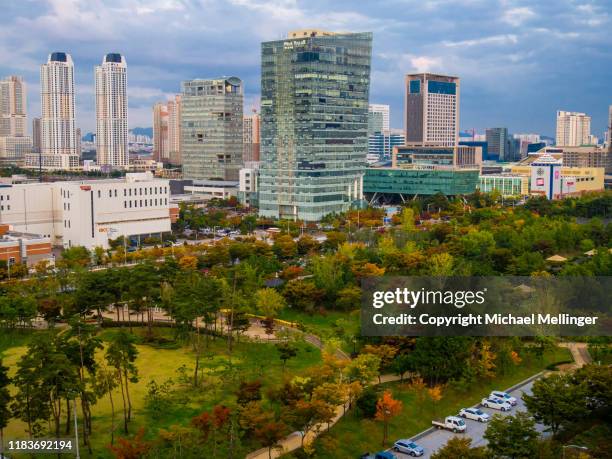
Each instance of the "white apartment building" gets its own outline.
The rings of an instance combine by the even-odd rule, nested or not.
[[[385,104],[369,104],[368,112],[373,113],[380,113],[382,116],[382,129],[386,131],[390,129],[390,106]]]
[[[73,61],[70,55],[64,52],[53,52],[49,56],[46,64],[41,65],[40,77],[41,89],[41,115],[40,128],[41,154],[30,154],[26,156],[25,166],[37,168],[41,162],[43,169],[70,169],[78,167],[80,155],[75,124],[74,69]]]
[[[125,57],[117,53],[109,53],[104,56],[102,64],[95,67],[96,122],[96,141],[97,163],[101,166],[108,166],[112,168],[126,168],[129,163],[128,138],[128,111],[127,88],[127,66]]]
[[[125,178],[115,179],[18,184],[0,184],[0,224],[7,224],[15,231],[38,234],[50,238],[53,245],[66,247],[77,246],[84,246],[90,249],[99,246],[105,248],[109,247],[108,240],[123,236],[147,235],[170,231],[171,227],[169,180],[155,179],[150,172],[127,174]]]
[[[575,146],[588,145],[590,141],[590,133],[591,117],[584,113],[561,111],[557,111],[556,134],[556,146]]]
[[[166,105],[168,120],[168,132],[167,136],[168,154],[168,159],[171,164],[177,165],[182,163],[181,152],[181,119],[182,121],[181,110],[182,105],[181,100],[181,95],[176,95],[173,99],[169,100]]]
[[[26,96],[27,92],[26,85],[22,78],[18,76],[10,76],[0,81],[0,137],[25,137],[27,134],[26,122],[27,124],[27,98]]]
[[[32,142],[30,137],[24,137],[11,136],[7,137],[0,137],[0,165],[17,164],[22,164],[26,155],[32,151]]]

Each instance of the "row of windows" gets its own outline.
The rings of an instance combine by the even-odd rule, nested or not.
[[[129,196],[147,195],[160,194],[168,194],[168,187],[156,186],[154,187],[144,187],[124,189],[123,192],[124,197]],[[117,189],[112,190],[108,190],[108,197],[118,197]],[[102,191],[98,189],[98,198],[102,198]]]
[[[167,205],[168,203],[167,198],[161,199],[160,197],[158,205],[158,199],[152,199],[136,200],[124,201],[124,208],[130,208],[145,207],[161,205]]]
[[[5,196],[4,195],[0,195],[0,201],[3,201],[5,198]],[[10,199],[10,195],[6,195],[6,199],[8,202]]]

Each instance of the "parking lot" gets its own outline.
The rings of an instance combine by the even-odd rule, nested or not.
[[[429,458],[437,450],[446,444],[449,439],[456,435],[461,437],[468,436],[472,439],[472,446],[481,446],[487,444],[484,435],[487,427],[487,423],[482,423],[474,420],[466,419],[467,431],[463,434],[455,434],[446,430],[440,430],[430,429],[412,438],[416,443],[424,448],[425,452],[422,458]],[[531,394],[533,382],[532,381],[516,389],[508,392],[517,399],[517,405],[508,412],[502,412],[498,410],[481,407],[480,408],[491,416],[498,414],[505,416],[513,414],[519,411],[527,411],[522,398],[523,393]],[[411,456],[400,453],[395,453],[398,458],[407,458]],[[536,427],[540,432],[544,430],[544,426],[538,424]],[[444,416],[449,415],[455,415],[458,413],[444,413]],[[484,396],[489,394],[482,394]]]

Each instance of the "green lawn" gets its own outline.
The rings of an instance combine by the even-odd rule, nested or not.
[[[305,330],[323,338],[324,339],[332,337],[340,338],[342,342],[342,346],[345,351],[351,352],[353,348],[352,338],[360,333],[360,310],[348,312],[334,311],[326,311],[324,314],[320,313],[308,314],[287,308],[282,310],[278,318],[287,321],[300,323],[304,326]]]
[[[321,362],[320,350],[303,342],[297,342],[298,356],[288,361],[284,372],[274,344],[245,342],[235,343],[231,357],[227,349],[227,341],[219,339],[209,341],[209,347],[202,353],[201,366],[205,368],[203,385],[195,390],[180,380],[178,369],[182,366],[188,368],[187,375],[192,376],[196,356],[188,344],[175,349],[166,349],[144,344],[137,345],[139,353],[136,363],[139,371],[139,382],[130,386],[130,394],[133,406],[133,420],[130,424],[130,433],[134,433],[142,426],[146,428],[147,437],[154,437],[159,428],[167,428],[174,424],[188,424],[192,417],[220,403],[231,405],[235,399],[234,394],[241,380],[262,379],[262,393],[266,393],[267,388],[280,384],[283,378],[302,373],[309,367]],[[105,446],[110,442],[111,422],[111,405],[107,395],[92,408],[93,422],[93,456],[81,453],[84,457],[111,457]],[[171,386],[176,390],[172,398],[172,405],[159,413],[151,413],[144,407],[148,384],[152,379],[161,384],[170,378],[174,381]],[[25,346],[9,347],[4,353],[4,363],[14,374],[16,361],[27,351]],[[5,440],[26,438],[25,424],[12,419],[4,433]],[[120,389],[113,392],[116,414],[116,426],[121,424],[122,417]],[[108,339],[117,330],[108,328],[101,333],[102,339]],[[171,330],[155,330],[169,338]],[[116,427],[116,435],[123,435],[120,428]],[[103,350],[98,358],[103,361]]]
[[[385,384],[382,388],[391,390],[395,398],[403,401],[403,410],[400,415],[391,421],[389,428],[389,441],[387,447],[398,438],[408,438],[430,427],[433,418],[457,413],[460,408],[474,405],[493,389],[506,389],[540,371],[552,363],[571,360],[570,351],[564,348],[557,348],[546,353],[543,360],[529,356],[525,357],[520,366],[516,367],[513,373],[498,377],[492,381],[479,381],[471,386],[467,393],[454,390],[452,386],[447,386],[443,393],[443,398],[434,406],[428,399],[420,406],[415,395],[406,384],[396,383]],[[359,457],[364,451],[376,451],[381,449],[382,435],[382,423],[372,420],[362,419],[357,410],[352,410],[333,427],[327,437],[316,441],[317,458]],[[328,446],[322,445],[334,445],[337,449],[330,451]]]

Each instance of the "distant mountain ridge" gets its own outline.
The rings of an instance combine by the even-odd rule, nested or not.
[[[136,127],[129,130],[129,131],[135,135],[143,135],[151,137],[153,137],[153,128],[151,127],[145,127],[147,128],[140,127]]]

